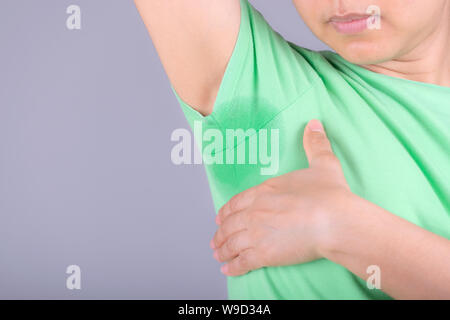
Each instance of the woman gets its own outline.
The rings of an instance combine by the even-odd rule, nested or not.
[[[429,298],[450,299],[450,155],[450,0],[392,0],[327,0],[321,1],[293,0],[297,10],[314,34],[337,52],[314,52],[285,41],[246,0],[135,0],[168,75],[175,93],[191,126],[198,122],[206,129],[216,129],[224,133],[229,129],[256,130],[279,129],[279,169],[272,177],[261,174],[262,164],[210,163],[206,167],[217,215],[218,229],[211,243],[216,259],[224,264],[221,269],[228,277],[229,299],[404,299]],[[236,150],[252,138],[248,134],[226,142],[224,149],[214,150],[215,156]]]

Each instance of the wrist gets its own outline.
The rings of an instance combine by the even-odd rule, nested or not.
[[[349,239],[356,239],[352,234],[357,230],[358,216],[361,217],[361,204],[361,198],[350,191],[345,190],[339,194],[336,201],[331,201],[333,207],[323,212],[321,219],[321,226],[319,234],[318,249],[318,254],[323,258],[331,259],[332,256],[338,252],[344,251]]]

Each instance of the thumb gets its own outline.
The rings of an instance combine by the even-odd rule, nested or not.
[[[320,121],[316,119],[314,119],[309,122],[305,128],[303,138],[303,143],[304,147],[309,163],[309,167],[321,165],[331,165],[330,163],[336,162],[337,158],[334,154],[329,141],[327,137],[324,129]]]

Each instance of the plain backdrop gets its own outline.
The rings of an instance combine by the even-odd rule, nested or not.
[[[223,299],[227,297],[226,280],[219,270],[220,265],[213,258],[209,243],[215,231],[214,210],[204,168],[199,165],[175,166],[170,159],[170,152],[175,143],[170,140],[172,130],[189,127],[172,91],[147,32],[132,0],[0,0],[0,299]],[[252,1],[274,28],[289,40],[311,49],[326,49],[306,28],[289,0]],[[66,268],[73,264],[81,267],[81,290],[67,290],[66,285]],[[81,7],[81,30],[68,30],[66,26],[66,8],[73,4]]]

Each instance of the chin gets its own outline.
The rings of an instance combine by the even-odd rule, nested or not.
[[[364,41],[360,40],[358,41],[354,41],[344,44],[342,43],[337,46],[334,46],[333,49],[342,57],[346,60],[352,63],[360,65],[378,64],[389,60],[392,55],[388,52],[386,52],[386,46],[381,43],[370,41]]]

